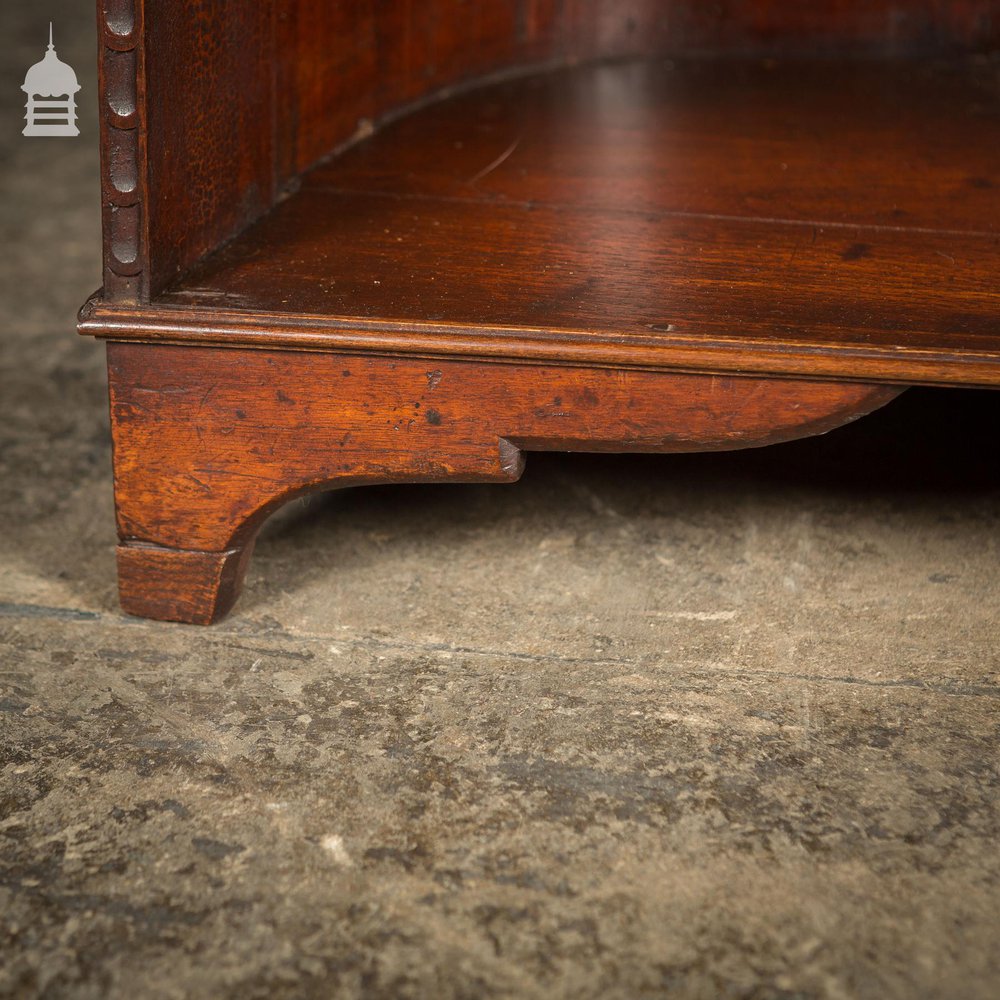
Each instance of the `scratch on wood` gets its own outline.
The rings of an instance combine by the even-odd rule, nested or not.
[[[473,185],[503,164],[515,151],[521,141],[521,136],[518,136],[505,151],[470,179],[467,183]]]

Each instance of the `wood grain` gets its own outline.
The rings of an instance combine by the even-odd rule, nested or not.
[[[242,4],[231,0],[175,0],[145,3],[145,133],[148,185],[146,200],[149,247],[148,293],[153,296],[201,256],[235,235],[272,206],[277,192],[273,135],[274,119],[272,19],[272,0]]]
[[[205,552],[178,550],[126,542],[117,546],[117,563],[121,607],[128,614],[156,619],[206,625],[214,622],[229,612],[239,596],[253,547],[253,542],[226,552]]]
[[[196,622],[214,621],[235,599],[255,533],[268,514],[295,496],[330,488],[385,482],[512,482],[522,474],[524,450],[673,452],[753,447],[825,432],[891,401],[899,391],[893,387],[500,364],[285,352],[113,343],[108,346],[122,601],[125,609],[149,616]]]
[[[402,109],[449,88],[462,88],[485,76],[603,58],[642,55],[723,55],[920,56],[991,51],[1000,38],[999,0],[908,0],[841,0],[791,5],[773,0],[729,0],[708,4],[695,0],[505,0],[471,4],[465,0],[366,0],[337,4],[322,0],[171,0],[97,0],[102,35],[101,107],[103,162],[105,197],[105,287],[108,298],[122,302],[147,301],[195,262],[269,209],[285,186],[313,163]],[[136,181],[125,193],[113,191],[112,163],[132,160]]]
[[[99,335],[264,346],[514,358],[553,362],[936,384],[1000,385],[1000,232],[1000,105],[977,66],[734,62],[683,64],[620,63],[575,69],[493,86],[419,111],[316,171],[262,222],[209,258],[140,315],[95,307],[82,329]]]
[[[848,344],[882,348],[891,353],[914,348],[956,355],[964,351],[1000,351],[995,276],[1000,268],[1000,240],[986,236],[963,240],[937,233],[912,234],[820,225],[782,225],[764,221],[624,213],[455,202],[404,202],[392,197],[308,191],[286,202],[250,235],[229,245],[161,301],[176,308],[208,305],[274,314],[447,323],[474,331],[479,326],[588,331],[603,337],[720,334],[739,340],[742,330],[778,342],[808,343],[818,349]]]
[[[718,216],[852,226],[1000,233],[1000,97],[995,70],[971,61],[879,62],[875,61],[659,60],[608,63],[507,81],[434,104],[390,124],[369,139],[308,174],[303,183],[340,191],[639,213]]]

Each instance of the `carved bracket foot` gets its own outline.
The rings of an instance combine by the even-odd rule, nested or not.
[[[523,468],[522,450],[621,451],[686,451],[746,448],[825,432],[881,406],[902,391],[895,387],[611,369],[478,362],[113,342],[108,347],[122,606],[136,615],[197,623],[214,622],[236,601],[258,527],[272,510],[298,495],[331,488],[375,483],[516,481]]]

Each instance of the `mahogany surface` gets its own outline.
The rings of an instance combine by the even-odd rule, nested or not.
[[[915,57],[996,50],[1000,36],[1000,1],[991,0],[823,0],[792,4],[782,0],[429,0],[252,0],[98,0],[105,135],[105,179],[118,169],[125,184],[105,183],[105,292],[110,301],[144,302],[175,280],[192,263],[268,210],[288,182],[322,157],[384,117],[447,87],[463,86],[489,74],[610,57],[660,54]]]
[[[517,357],[717,371],[984,385],[1000,384],[1000,324],[996,276],[1000,271],[1000,121],[992,76],[973,64],[658,62],[600,64],[499,84],[424,108],[307,175],[301,187],[266,218],[189,272],[146,313],[147,326],[165,325],[170,339]],[[266,327],[252,330],[240,314],[268,315]],[[192,307],[217,311],[212,317],[177,312]]]

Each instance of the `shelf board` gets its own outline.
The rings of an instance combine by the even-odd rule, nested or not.
[[[264,219],[200,264],[142,314],[132,336],[325,349],[529,359],[552,362],[946,384],[1000,385],[1000,87],[997,67],[984,61],[918,63],[717,61],[645,61],[590,65],[502,82],[423,106],[314,170]]]

